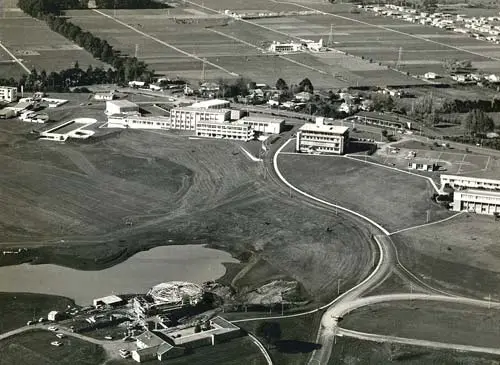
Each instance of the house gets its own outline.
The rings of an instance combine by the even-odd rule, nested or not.
[[[338,112],[343,112],[349,114],[354,112],[357,110],[357,106],[349,103],[343,102],[337,109]]]
[[[302,92],[298,92],[300,93],[295,94],[295,100],[302,102],[306,102],[311,100],[312,96],[312,94],[308,92],[304,91]]]
[[[184,348],[172,345],[167,342],[157,334],[148,330],[136,337],[137,350],[132,351],[132,359],[138,362],[147,362],[156,359],[163,361],[168,358],[172,358],[184,355],[185,350]]]
[[[116,96],[115,92],[114,91],[110,91],[108,92],[98,92],[94,94],[94,99],[97,100],[104,100],[102,101],[114,100]]]
[[[500,77],[498,75],[492,74],[484,77],[488,81],[492,83],[496,83],[500,82]]]

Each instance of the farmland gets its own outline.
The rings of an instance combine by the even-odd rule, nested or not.
[[[427,365],[431,364],[448,365],[466,364],[469,365],[494,365],[498,364],[498,356],[470,353],[458,351],[428,349],[417,346],[412,346],[364,341],[352,338],[341,337],[337,339],[337,344],[335,350],[330,358],[329,365],[369,364],[376,365],[385,365],[389,363],[393,363],[403,365]]]
[[[496,347],[498,342],[498,326],[500,322],[500,314],[497,308],[490,309],[451,303],[434,303],[416,300],[396,303],[382,303],[357,309],[351,312],[342,322],[341,326],[348,329],[364,332],[409,338],[423,339],[431,341],[486,347]],[[469,336],[472,332],[475,336]]]
[[[80,66],[85,69],[90,65],[97,66],[104,66],[106,65],[95,59],[89,53],[67,40],[62,36],[50,30],[48,26],[43,22],[32,18],[18,11],[6,11],[6,16],[0,23],[0,37],[4,46],[18,58],[22,61],[25,66],[29,69],[36,68],[39,72],[44,68],[47,72],[60,70],[72,67],[77,60]],[[0,77],[17,77],[21,75],[21,71],[24,72],[18,65],[0,63]],[[11,58],[2,49],[0,52],[0,62]]]
[[[287,180],[294,185],[314,195],[361,213],[373,219],[389,230],[397,230],[425,223],[427,218],[426,211],[430,210],[431,220],[436,220],[448,217],[450,213],[434,204],[430,198],[434,191],[428,181],[421,178],[350,159],[332,156],[290,155],[281,154],[278,161],[280,169]]]
[[[142,131],[124,131],[102,141],[91,144],[68,143],[64,145],[28,140],[25,135],[33,126],[5,121],[1,127],[3,139],[0,145],[0,159],[4,169],[0,181],[3,190],[1,219],[3,247],[29,247],[31,253],[21,261],[49,262],[87,270],[109,267],[146,248],[168,244],[205,243],[230,252],[235,256],[256,254],[267,262],[276,277],[291,278],[300,282],[316,301],[328,300],[333,295],[331,283],[340,277],[347,288],[366,276],[371,256],[368,231],[338,217],[320,215],[312,208],[304,207],[265,181],[257,165],[246,157],[236,144],[211,140],[192,140],[174,135]],[[261,270],[251,281],[256,286],[266,283],[269,277],[269,270]],[[13,263],[5,256],[0,256],[0,264]],[[133,221],[133,227],[126,226],[125,221]]]
[[[421,279],[447,290],[479,298],[487,298],[490,294],[495,300],[499,299],[498,294],[500,278],[500,273],[498,269],[498,260],[500,256],[497,245],[500,232],[500,226],[492,217],[484,216],[464,214],[442,223],[397,234],[391,237],[399,249],[399,256],[404,265],[414,272],[418,272]]]

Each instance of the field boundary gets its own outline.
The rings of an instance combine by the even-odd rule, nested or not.
[[[406,228],[396,231],[390,233],[389,235],[393,235],[401,233],[407,231],[421,228],[445,222],[463,214],[467,212],[461,211],[449,217],[433,222],[431,222],[419,225],[412,227]]]
[[[18,64],[29,74],[32,72],[23,64],[21,60],[16,57],[13,53],[9,51],[1,41],[0,42],[0,47]]]

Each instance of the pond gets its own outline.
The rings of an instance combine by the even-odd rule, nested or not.
[[[198,245],[159,246],[148,251],[140,252],[121,263],[110,268],[99,271],[82,271],[50,264],[36,265],[24,264],[20,265],[0,267],[0,292],[26,292],[59,295],[74,299],[77,304],[84,305],[91,304],[93,298],[114,294],[144,293],[148,291],[150,287],[162,282],[178,280],[191,282],[200,284],[204,282],[217,279],[225,274],[225,268],[222,263],[239,262],[228,253]]]

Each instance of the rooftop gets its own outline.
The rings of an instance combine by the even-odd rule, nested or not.
[[[300,131],[311,131],[326,132],[341,135],[345,134],[349,129],[348,127],[319,124],[311,123],[307,123],[300,127]]]
[[[480,196],[500,198],[500,192],[495,191],[481,190],[473,189],[469,189],[464,191],[459,191],[459,193],[466,194],[472,194]]]
[[[122,302],[122,298],[118,297],[120,296],[113,295],[109,295],[101,298],[97,298],[93,300],[96,301],[100,301],[106,304],[111,304],[118,303]]]
[[[451,175],[452,174],[441,174],[441,178],[445,178],[457,180],[465,179],[474,180],[480,180],[485,182],[494,183],[500,183],[500,179],[493,179],[489,178],[489,173],[491,172],[493,175],[498,176],[498,172],[494,171],[481,171],[483,172],[478,172],[473,174],[476,176]]]
[[[224,105],[229,103],[230,102],[225,100],[219,99],[213,99],[211,100],[207,100],[195,103],[194,103],[190,106],[197,108],[208,108],[212,106]]]
[[[147,348],[158,346],[159,346],[165,343],[165,341],[157,335],[154,333],[150,331],[146,331],[136,337],[137,341],[139,341],[143,343],[146,347]]]
[[[224,114],[231,111],[230,109],[209,109],[197,107],[189,106],[185,106],[187,107],[177,107],[172,109],[172,111],[177,110],[196,111],[206,113],[211,113]]]
[[[246,116],[248,117],[244,117],[239,120],[240,122],[249,121],[253,122],[272,123],[276,123],[280,124],[284,122],[284,119],[280,118],[269,117],[261,116]]]

